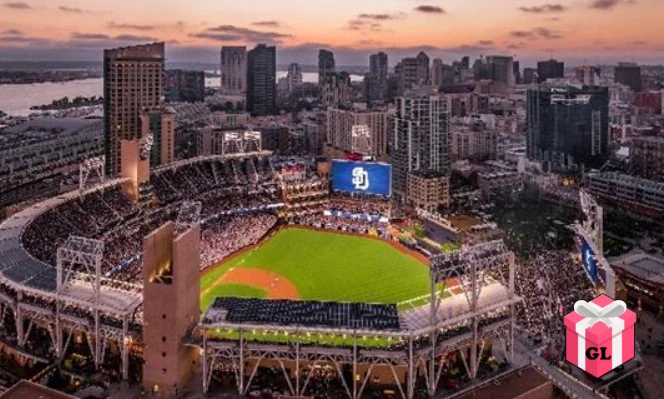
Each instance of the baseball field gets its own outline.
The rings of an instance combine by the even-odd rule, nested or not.
[[[206,309],[215,297],[222,296],[341,301],[348,302],[397,303],[426,295],[430,290],[427,266],[421,257],[399,246],[369,237],[292,227],[282,229],[256,247],[239,253],[207,271],[201,278],[201,308]]]

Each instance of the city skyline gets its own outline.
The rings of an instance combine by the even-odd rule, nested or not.
[[[390,55],[390,67],[397,59],[424,50],[433,58],[440,57],[447,63],[464,55],[514,54],[528,66],[540,59],[559,58],[570,64],[633,61],[644,63],[659,63],[658,53],[664,50],[664,30],[656,18],[664,9],[664,3],[653,0],[565,0],[552,2],[527,0],[486,0],[480,8],[462,1],[367,0],[359,4],[345,0],[312,5],[304,0],[287,0],[277,4],[256,0],[231,4],[202,0],[183,4],[174,0],[129,2],[63,0],[55,3],[45,0],[1,1],[0,60],[96,60],[105,48],[156,41],[166,41],[169,61],[217,62],[219,48],[223,46],[265,44],[278,46],[277,63],[294,62],[313,64],[319,47],[334,50],[338,65],[365,65],[371,53],[382,50]]]

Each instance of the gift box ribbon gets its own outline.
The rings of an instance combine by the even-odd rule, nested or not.
[[[586,346],[585,331],[599,322],[603,323],[608,327],[612,329],[611,352],[612,369],[622,364],[622,333],[625,327],[625,321],[619,317],[627,310],[625,302],[619,300],[611,303],[603,308],[591,302],[580,300],[575,303],[574,307],[574,311],[585,319],[578,322],[576,326],[576,332],[578,336],[578,367],[585,370],[586,358]]]

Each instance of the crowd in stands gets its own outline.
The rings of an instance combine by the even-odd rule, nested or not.
[[[323,212],[319,213],[292,217],[289,221],[290,224],[306,226],[321,229],[333,230],[338,231],[361,234],[369,234],[390,240],[391,236],[387,228],[387,224],[383,224],[376,222],[349,218],[334,216],[327,216]]]
[[[277,223],[277,216],[270,214],[249,214],[245,215],[231,215],[219,217],[204,230],[201,237],[201,268],[216,264],[237,251],[247,246],[255,244],[261,240]]]
[[[26,228],[22,237],[22,242],[25,249],[39,260],[55,265],[57,248],[63,245],[70,235],[94,237],[106,228],[120,223],[138,212],[138,208],[123,194],[120,188],[116,186],[100,191],[96,191],[65,203],[47,211],[36,217]]]

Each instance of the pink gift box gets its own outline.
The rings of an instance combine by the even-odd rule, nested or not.
[[[633,358],[635,349],[634,336],[634,325],[636,321],[636,314],[628,309],[616,319],[618,327],[610,327],[601,321],[586,329],[578,331],[582,326],[578,324],[587,319],[575,312],[571,312],[564,317],[564,324],[566,328],[566,360],[596,377],[600,377]],[[601,295],[590,302],[603,308],[615,301],[606,295]]]

